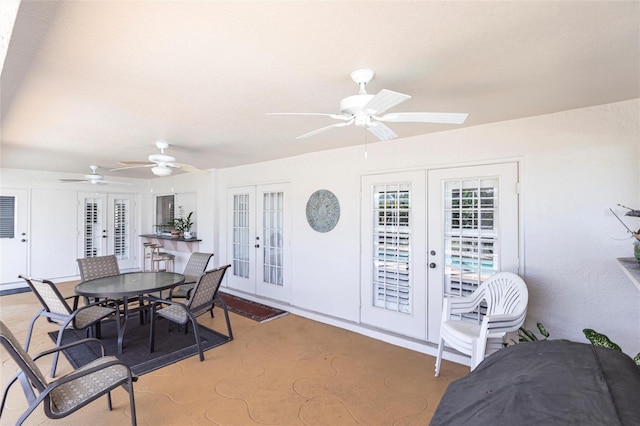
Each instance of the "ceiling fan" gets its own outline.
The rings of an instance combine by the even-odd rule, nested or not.
[[[60,182],[65,183],[79,183],[102,184],[132,185],[130,184],[132,183],[111,181],[105,180],[103,175],[97,174],[97,170],[99,167],[95,165],[91,165],[89,166],[92,171],[92,173],[84,176],[84,179],[59,179]]]
[[[188,172],[204,174],[210,174],[209,171],[200,169],[188,164],[178,163],[174,157],[165,154],[165,151],[169,146],[168,142],[163,141],[156,142],[156,147],[160,150],[160,154],[153,154],[148,157],[149,162],[131,161],[121,161],[118,163],[126,167],[111,169],[111,171],[115,171],[135,168],[150,167],[153,174],[157,176],[168,176],[172,174],[174,169],[179,169]]]
[[[367,94],[365,87],[371,80],[375,74],[373,70],[367,69],[360,69],[351,72],[351,78],[360,88],[359,93],[340,100],[340,114],[314,113],[267,113],[267,115],[306,115],[327,116],[342,122],[317,129],[297,137],[297,139],[310,137],[334,128],[348,126],[352,124],[365,128],[381,140],[388,140],[396,138],[397,134],[382,122],[409,122],[430,123],[463,124],[469,114],[465,113],[446,113],[412,112],[389,113],[384,115],[380,115],[389,109],[411,98],[411,96],[393,91],[384,89],[375,95]]]

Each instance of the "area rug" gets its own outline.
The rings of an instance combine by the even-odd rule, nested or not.
[[[275,319],[288,314],[288,312],[255,302],[233,295],[220,291],[218,295],[223,298],[227,306],[228,310],[237,314],[262,323]],[[220,306],[219,302],[216,302],[216,305]]]
[[[171,331],[167,331],[167,322],[163,319],[158,319],[156,324],[155,349],[153,353],[149,353],[149,338],[150,328],[149,324],[140,325],[138,316],[134,316],[128,320],[124,336],[123,354],[117,355],[117,344],[116,327],[114,321],[104,321],[101,325],[101,339],[104,344],[106,355],[114,355],[131,368],[133,373],[141,375],[181,360],[198,354],[192,327],[189,327],[188,335],[178,329],[174,323],[171,327]],[[97,344],[84,344],[62,351],[75,369],[99,357],[101,352]],[[199,332],[203,351],[214,348],[230,341],[229,337],[199,324]],[[62,344],[70,343],[81,339],[86,338],[86,331],[65,330]],[[54,342],[57,338],[57,331],[48,333]]]

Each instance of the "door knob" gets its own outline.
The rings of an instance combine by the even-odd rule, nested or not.
[[[21,238],[21,242],[26,242],[27,240],[23,238],[22,240]]]
[[[261,246],[258,244],[257,244],[253,247],[258,248]]]
[[[436,268],[436,264],[432,262],[432,263],[429,264],[429,267],[432,268]]]

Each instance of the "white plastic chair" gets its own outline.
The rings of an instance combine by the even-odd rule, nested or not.
[[[507,332],[515,331],[521,327],[526,318],[528,298],[528,291],[525,283],[518,275],[508,272],[498,272],[490,277],[477,288],[471,295],[462,297],[445,297],[443,307],[440,335],[440,340],[435,369],[435,376],[439,376],[444,344],[465,354],[471,356],[471,367],[472,371],[487,355],[501,348]],[[472,312],[477,309],[483,299],[486,303],[486,313],[480,324],[469,321],[451,318],[452,315]]]

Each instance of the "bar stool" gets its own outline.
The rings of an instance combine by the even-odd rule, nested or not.
[[[168,253],[159,251],[163,246],[159,244],[155,244],[151,246],[151,251],[150,262],[152,271],[164,271],[173,272],[174,270],[175,255]],[[163,264],[164,268],[162,270],[160,267],[160,262],[164,262]]]
[[[141,268],[143,272],[148,271],[146,270],[151,270],[151,262],[149,262],[149,269],[146,268],[147,260],[147,259],[151,259],[152,250],[152,246],[157,244],[151,242],[144,242],[143,245],[142,252],[143,250],[142,263]]]

